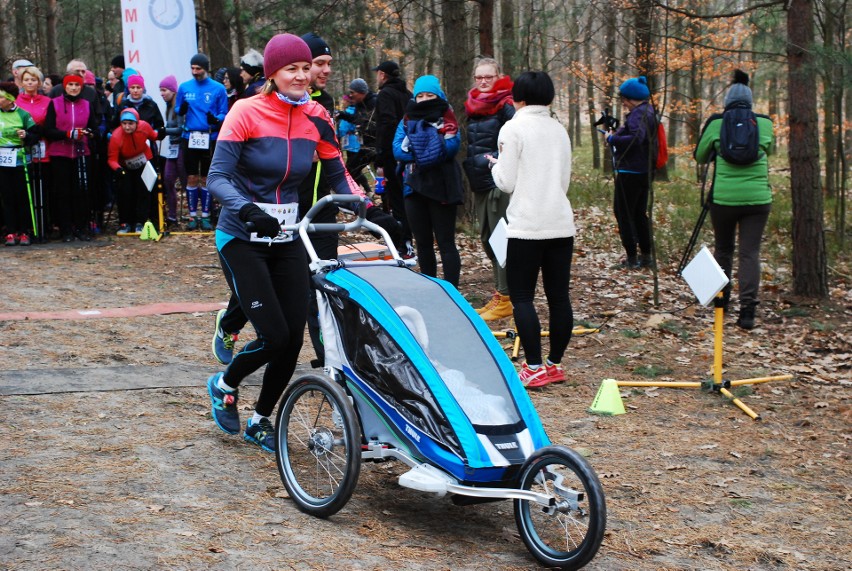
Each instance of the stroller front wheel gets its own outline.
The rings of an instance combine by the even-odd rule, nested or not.
[[[549,446],[536,451],[525,463],[519,481],[521,489],[534,491],[551,497],[554,501],[552,506],[546,506],[527,500],[514,500],[515,517],[520,536],[529,550],[539,562],[546,566],[564,569],[578,569],[587,564],[597,552],[601,544],[606,524],[606,510],[603,489],[594,471],[585,459],[575,451],[563,446]]]
[[[360,430],[354,407],[345,392],[337,383],[322,375],[306,374],[292,381],[284,393],[276,422],[277,464],[281,478],[290,496],[301,510],[319,517],[327,517],[341,510],[351,497],[359,477],[361,457]]]

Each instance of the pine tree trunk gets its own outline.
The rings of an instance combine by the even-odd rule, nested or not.
[[[46,70],[58,70],[58,53],[56,40],[57,34],[57,23],[58,7],[57,0],[48,0],[48,7],[46,17],[46,47],[47,51],[46,56]]]
[[[479,22],[478,31],[479,49],[478,54],[488,57],[493,57],[495,53],[493,28],[494,22],[494,0],[477,0],[479,7]]]
[[[511,77],[515,76],[517,52],[517,41],[515,29],[514,4],[513,0],[500,0],[500,7],[501,49],[501,56],[504,73]]]
[[[812,55],[814,44],[814,18],[812,0],[790,0],[787,25],[790,145],[789,150],[792,196],[793,286],[795,294],[810,297],[825,297],[827,293],[827,266],[823,227],[823,199],[819,182],[820,171],[815,62]]]
[[[220,67],[228,67],[233,65],[234,58],[231,47],[231,19],[227,12],[224,0],[206,0],[206,17],[208,46],[212,75]]]

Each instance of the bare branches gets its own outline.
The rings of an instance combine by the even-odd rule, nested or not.
[[[729,18],[741,16],[749,13],[768,8],[774,8],[780,6],[786,7],[786,0],[775,0],[758,4],[739,10],[730,12],[713,14],[698,14],[684,9],[672,7],[662,2],[654,1],[654,5],[667,11],[682,15],[686,17],[698,19],[710,19]]]

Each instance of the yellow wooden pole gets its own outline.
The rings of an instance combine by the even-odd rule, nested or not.
[[[757,414],[725,388],[720,386],[719,392],[728,398],[739,408],[754,420],[760,420],[759,414]]]
[[[747,379],[738,380],[730,381],[730,386],[737,386],[751,384],[756,384],[774,381],[787,380],[793,380],[793,375],[787,374],[785,375],[780,375]]]
[[[720,303],[715,307],[714,314],[714,355],[713,376],[714,384],[718,385],[722,383],[723,359],[723,336],[724,314],[724,309]],[[716,297],[721,299],[723,295],[721,291]]]
[[[702,388],[702,382],[665,382],[643,381],[617,381],[617,385],[620,387],[649,387],[672,388]]]

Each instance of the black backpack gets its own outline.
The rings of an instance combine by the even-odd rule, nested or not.
[[[749,107],[733,107],[726,110],[723,115],[720,137],[720,154],[726,162],[738,165],[748,165],[757,161],[760,156],[758,122],[755,114]]]

